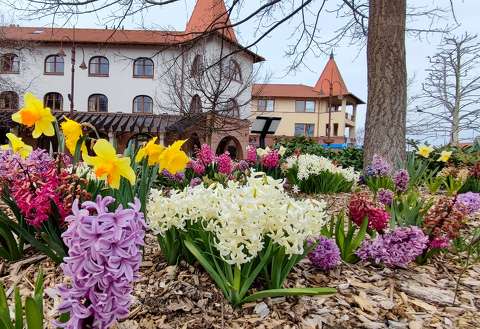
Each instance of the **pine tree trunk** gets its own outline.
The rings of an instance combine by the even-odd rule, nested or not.
[[[369,19],[367,49],[368,79],[368,97],[364,147],[365,152],[364,156],[365,164],[370,163],[374,154],[379,154],[389,161],[396,167],[401,166],[405,160],[406,136],[406,121],[407,79],[406,66],[405,41],[406,0],[369,0]]]

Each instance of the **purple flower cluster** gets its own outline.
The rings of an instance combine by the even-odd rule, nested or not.
[[[249,163],[245,160],[240,160],[236,165],[236,170],[243,172],[244,172],[251,168],[250,167]]]
[[[79,209],[78,200],[74,202],[72,209],[73,215],[68,216],[66,220],[69,224],[68,228],[62,235],[63,240],[70,250],[61,267],[65,275],[71,277],[71,284],[58,286],[58,290],[63,302],[58,307],[59,314],[70,313],[70,320],[65,323],[55,323],[56,326],[71,329],[81,329],[86,327],[104,329],[110,327],[114,322],[127,316],[131,302],[132,282],[137,279],[142,255],[141,248],[144,244],[144,238],[146,226],[143,214],[140,210],[140,203],[138,199],[125,210],[121,205],[113,212],[108,211],[108,206],[115,200],[108,196],[103,198],[98,196],[96,202],[90,201],[84,202]]]
[[[468,192],[467,193],[463,193],[458,195],[456,199],[456,205],[461,206],[463,210],[464,209],[466,210],[467,214],[473,214],[479,211],[480,211],[480,193]]]
[[[218,156],[216,160],[218,167],[218,172],[225,175],[230,175],[233,169],[233,164],[228,151]]]
[[[330,270],[339,265],[340,261],[340,253],[339,249],[334,240],[323,237],[319,237],[316,242],[317,242],[317,246],[308,254],[309,259],[312,263],[314,265],[324,271]]]
[[[161,171],[161,175],[166,178],[172,181],[180,182],[184,180],[185,176],[186,175],[182,172],[176,173],[175,175],[170,173],[169,171],[164,169],[164,170]]]
[[[386,189],[380,188],[377,195],[378,197],[378,201],[381,203],[386,206],[390,206],[391,205],[393,201],[394,195],[393,191]]]
[[[388,176],[390,173],[392,169],[391,165],[382,157],[379,155],[375,154],[373,157],[371,164],[367,166],[366,173],[367,176]]]
[[[202,183],[202,179],[198,177],[195,177],[191,179],[190,184],[189,184],[192,188],[201,184]]]
[[[429,239],[420,228],[412,226],[413,227],[401,227],[391,232],[379,236],[374,240],[370,240],[364,241],[362,245],[357,252],[357,255],[363,260],[371,260],[377,263],[382,263],[388,266],[397,267],[405,267],[418,256],[422,254],[424,250],[428,247]]]
[[[409,181],[410,179],[408,171],[404,169],[403,169],[396,171],[394,175],[394,180],[395,186],[397,191],[402,192],[406,191],[408,186]]]

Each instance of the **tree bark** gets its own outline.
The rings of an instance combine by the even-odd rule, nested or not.
[[[368,99],[365,134],[364,155],[365,164],[370,163],[374,154],[379,154],[398,168],[404,163],[406,156],[406,122],[407,88],[406,58],[405,47],[406,0],[369,0],[369,16],[367,50],[368,80]]]

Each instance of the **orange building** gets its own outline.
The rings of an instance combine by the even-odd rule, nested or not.
[[[271,145],[277,138],[291,138],[295,136],[301,136],[310,137],[323,144],[336,144],[340,146],[355,144],[356,138],[356,123],[357,105],[366,103],[349,91],[344,81],[332,54],[314,87],[301,84],[254,84],[252,92],[252,122],[257,116],[282,118],[274,135],[267,136],[266,144]],[[250,138],[251,143],[258,144],[258,135],[252,134]],[[328,129],[331,125],[330,135]]]

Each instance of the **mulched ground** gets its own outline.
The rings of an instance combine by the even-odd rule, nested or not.
[[[367,262],[353,265],[343,264],[331,272],[322,272],[313,267],[308,260],[302,261],[288,277],[287,287],[337,287],[338,293],[330,297],[275,298],[243,305],[240,309],[232,308],[204,271],[199,267],[183,264],[168,267],[164,262],[155,237],[148,234],[145,258],[141,267],[141,278],[135,285],[134,301],[129,318],[117,325],[116,329],[183,328],[391,328],[480,328],[480,264],[471,265],[460,280],[456,298],[457,280],[462,270],[463,255],[439,256],[427,266],[412,265],[409,269],[391,269],[373,266]],[[0,263],[0,278],[8,288],[7,294],[12,295],[13,284],[18,284],[24,296],[30,293],[33,287],[34,277],[41,266],[46,275],[45,280],[46,288],[45,309],[48,319],[54,316],[54,286],[64,280],[61,270],[43,256],[32,254],[17,263]],[[348,197],[344,194],[327,197],[331,213],[344,208]],[[471,224],[480,222],[477,217]]]

